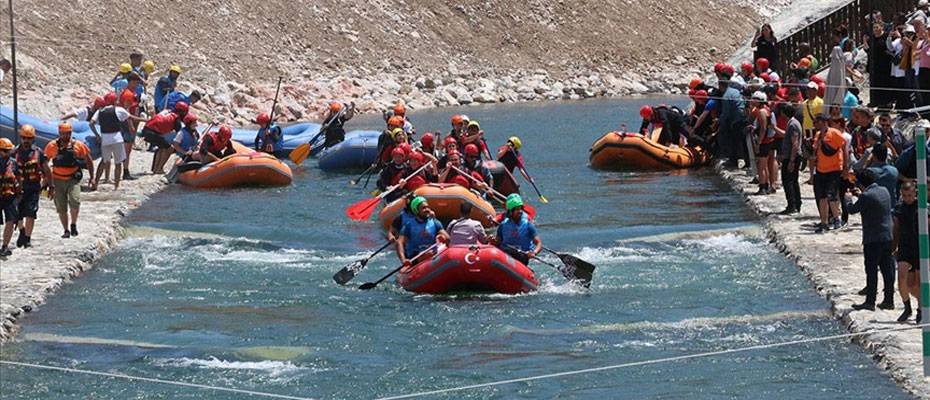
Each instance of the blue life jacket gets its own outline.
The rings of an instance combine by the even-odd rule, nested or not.
[[[529,220],[525,212],[521,216],[519,223],[512,221],[509,217],[504,220],[498,228],[497,235],[501,248],[507,249],[509,247],[514,247],[524,252],[533,250],[533,241],[538,235],[536,228]]]
[[[157,113],[166,108],[165,103],[167,95],[173,91],[176,85],[176,81],[172,80],[169,76],[162,76],[156,84],[154,92],[154,100],[156,111]]]
[[[404,251],[407,258],[413,257],[430,247],[435,243],[438,232],[443,229],[442,224],[433,218],[422,221],[417,218],[408,218],[401,229],[400,234],[406,238]]]
[[[111,84],[111,85],[114,89],[114,91],[117,95],[117,99],[122,94],[123,90],[127,88],[128,86],[128,80],[125,78],[115,79]]]
[[[258,131],[256,144],[259,150],[263,150],[266,144],[267,146],[266,140],[274,140],[272,144],[273,152],[277,153],[283,150],[284,141],[283,134],[280,127],[276,124],[271,124],[269,128],[260,128]],[[265,132],[270,129],[270,133]],[[267,133],[268,137],[265,137]]]
[[[170,110],[175,111],[175,107],[178,102],[184,102],[190,105],[190,100],[189,96],[184,94],[183,92],[177,91],[173,91],[167,95],[166,108]]]
[[[181,141],[180,146],[184,151],[188,151],[192,150],[197,143],[191,131],[186,127],[180,130],[177,134],[181,135]],[[182,153],[178,153],[179,156],[183,155]]]

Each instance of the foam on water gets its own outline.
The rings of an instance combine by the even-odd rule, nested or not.
[[[224,360],[214,357],[203,359],[182,357],[180,358],[158,359],[154,361],[154,365],[165,367],[188,368],[216,369],[231,370],[250,370],[267,372],[272,377],[296,372],[307,369],[306,368],[298,366],[288,361],[234,361]]]
[[[746,237],[738,234],[731,233],[727,233],[722,235],[713,236],[701,239],[691,240],[685,240],[683,243],[688,246],[696,246],[707,250],[715,256],[725,255],[730,256],[738,255],[741,256],[756,256],[762,254],[767,250],[765,245],[758,242],[753,242]]]

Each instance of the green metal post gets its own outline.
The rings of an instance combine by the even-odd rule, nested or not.
[[[930,121],[922,120],[915,131],[917,174],[919,239],[921,291],[921,303],[923,323],[930,319],[930,240],[928,240],[927,178],[926,157],[926,147],[927,131],[930,126]],[[930,377],[930,325],[925,324],[922,329],[923,359],[923,369],[925,377]]]

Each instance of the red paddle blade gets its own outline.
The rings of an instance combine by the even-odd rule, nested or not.
[[[375,209],[375,206],[380,202],[380,198],[371,198],[367,199],[361,200],[349,206],[346,210],[346,214],[350,219],[358,221],[367,220],[371,216]]]
[[[530,219],[535,219],[536,213],[536,208],[527,203],[524,203],[523,208],[527,215]]]

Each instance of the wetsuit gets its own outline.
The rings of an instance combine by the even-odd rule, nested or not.
[[[686,136],[684,116],[680,109],[676,107],[670,107],[663,105],[653,108],[653,115],[651,120],[644,119],[639,131],[641,132],[647,129],[650,123],[661,124],[662,126],[659,137],[659,143],[664,145],[673,144],[679,144],[681,134]]]
[[[385,191],[390,187],[399,183],[400,180],[406,176],[405,173],[407,170],[407,164],[402,164],[398,165],[392,162],[391,162],[382,169],[377,182],[378,190]],[[385,200],[389,203],[401,197],[406,194],[404,190],[399,189],[386,196]]]
[[[328,125],[324,134],[325,139],[323,146],[325,148],[331,147],[345,140],[345,133],[344,125],[347,120],[344,113],[341,112],[331,116],[324,121],[324,125]]]

